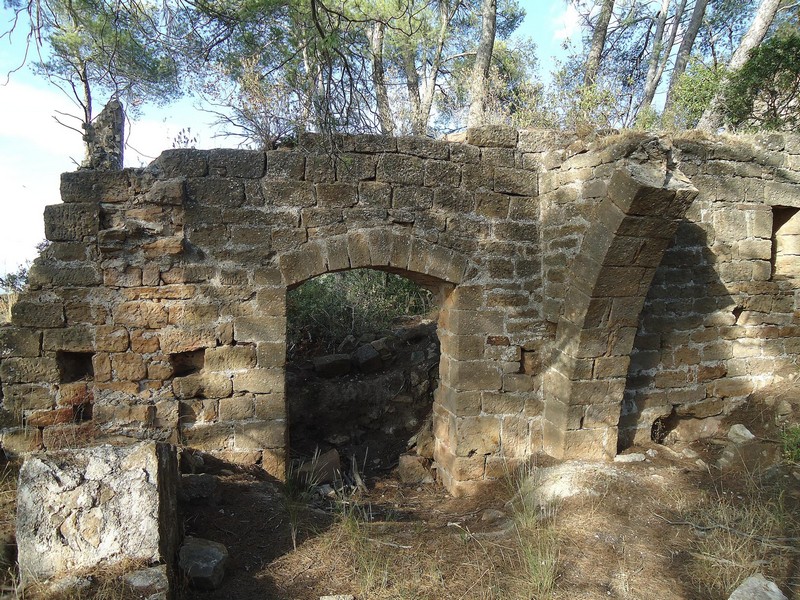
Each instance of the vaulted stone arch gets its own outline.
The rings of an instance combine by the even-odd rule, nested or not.
[[[660,169],[650,164],[630,164],[616,170],[610,180],[606,197],[600,202],[572,267],[562,315],[558,322],[552,361],[545,376],[544,447],[549,454],[561,458],[611,458],[617,453],[617,430],[628,368],[639,316],[652,280],[663,254],[688,208],[698,192],[678,170],[668,167]]]

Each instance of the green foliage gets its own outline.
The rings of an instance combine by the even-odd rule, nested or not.
[[[785,428],[782,432],[780,438],[783,457],[787,461],[794,464],[800,464],[800,426],[795,425],[795,426]]]
[[[686,71],[682,74],[675,91],[674,103],[672,114],[664,115],[662,123],[665,128],[684,129],[690,129],[695,127],[717,90],[725,74],[725,69],[709,67],[697,58],[693,58],[689,62]]]
[[[82,110],[81,120],[87,124],[93,117],[93,97],[101,92],[106,96],[117,96],[133,111],[144,102],[166,102],[178,96],[181,90],[177,83],[178,68],[173,54],[161,41],[163,33],[157,6],[147,3],[128,3],[124,0],[47,0],[25,4],[17,0],[7,0],[7,6],[28,14],[34,39],[40,47],[42,60],[34,64],[34,70],[74,98]]]
[[[18,266],[16,271],[5,274],[0,276],[0,290],[7,293],[18,293],[22,291],[27,283],[28,273],[28,264]]]
[[[340,341],[348,335],[358,336],[390,327],[393,320],[400,316],[424,314],[431,310],[432,295],[409,280],[393,274],[366,269],[358,269],[350,271],[322,275],[289,292],[287,299],[289,353],[296,355],[304,351],[330,352],[334,350]]]
[[[724,91],[723,109],[726,121],[735,129],[747,129],[794,130],[800,122],[800,111],[797,106],[800,99],[800,34],[792,30],[780,32],[752,51],[745,65],[731,77]]]

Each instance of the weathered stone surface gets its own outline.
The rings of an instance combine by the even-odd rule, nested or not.
[[[401,483],[408,484],[433,483],[433,478],[428,468],[427,460],[421,456],[409,455],[403,455],[399,456],[398,473]]]
[[[225,569],[228,559],[228,550],[223,544],[200,538],[186,537],[179,551],[179,567],[187,578],[190,586],[197,589],[206,590],[213,590],[218,588],[224,579]]]
[[[167,150],[147,169],[108,173],[84,171],[62,177],[63,204],[46,209],[47,232],[53,243],[31,270],[30,285],[12,310],[12,326],[0,329],[0,373],[4,409],[39,426],[45,445],[61,446],[72,433],[91,437],[97,427],[135,429],[137,435],[182,438],[186,443],[281,471],[285,455],[286,292],[315,276],[346,269],[377,268],[405,275],[437,293],[441,354],[430,447],[451,457],[440,464],[441,479],[454,490],[467,491],[496,476],[502,460],[521,458],[543,444],[561,457],[612,458],[619,441],[647,439],[654,422],[673,413],[682,422],[672,436],[691,438],[711,434],[713,422],[752,392],[794,372],[800,352],[800,324],[794,280],[800,275],[799,159],[781,149],[797,146],[791,136],[767,136],[746,142],[636,133],[581,139],[575,134],[490,126],[472,129],[453,141],[364,135],[334,139],[303,135],[297,151]],[[367,339],[337,351],[351,354],[377,381],[379,367],[393,362],[392,348]],[[8,451],[37,446],[9,433]],[[345,360],[317,360],[319,369],[345,370]],[[205,363],[177,360],[205,352]]]
[[[367,373],[374,372],[381,369],[383,365],[383,361],[379,353],[372,344],[364,344],[355,351],[352,356],[352,362],[360,371]]]
[[[36,581],[85,569],[108,567],[126,561],[158,562],[171,559],[176,550],[179,532],[176,517],[177,462],[174,449],[170,446],[148,442],[125,447],[104,446],[32,456],[26,459],[20,472],[17,515],[17,542],[23,582]]]
[[[730,596],[728,600],[787,600],[787,598],[780,590],[775,583],[766,579],[761,573],[746,578],[733,592]]]
[[[159,565],[152,567],[138,570],[127,574],[123,577],[123,581],[135,592],[141,595],[148,600],[159,600],[163,597],[166,600],[171,589],[168,573],[167,565]]]

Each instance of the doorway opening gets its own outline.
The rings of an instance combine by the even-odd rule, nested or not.
[[[434,392],[438,384],[440,351],[437,333],[436,299],[431,291],[400,275],[371,269],[357,269],[321,275],[288,292],[286,396],[289,431],[289,456],[296,465],[320,460],[322,472],[337,470],[344,475],[357,471],[363,477],[379,477],[397,467],[401,455],[409,452],[429,462],[433,456],[432,409]]]

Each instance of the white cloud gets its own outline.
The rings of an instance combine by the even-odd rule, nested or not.
[[[0,169],[0,274],[13,270],[19,265],[36,257],[35,246],[44,239],[43,212],[45,206],[60,202],[60,173],[75,170],[83,155],[83,143],[79,134],[58,124],[53,118],[57,111],[75,114],[75,108],[63,94],[50,88],[39,87],[13,80],[0,88]],[[191,127],[192,134],[198,136],[198,146],[218,145],[211,129],[206,126],[207,115],[193,109],[188,101],[158,110],[147,111],[142,119],[128,124],[130,145],[126,150],[126,166],[145,166],[164,149],[172,147],[172,141],[182,128]]]
[[[570,1],[564,8],[564,10],[556,15],[552,20],[553,28],[553,38],[558,41],[563,41],[572,39],[580,29],[581,25],[581,16]]]

